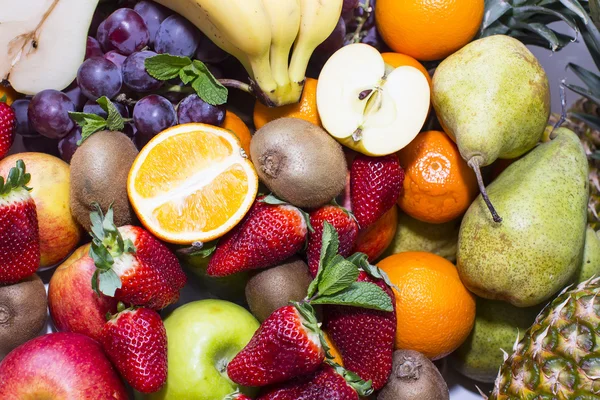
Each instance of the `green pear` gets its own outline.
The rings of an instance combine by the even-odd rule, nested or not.
[[[540,306],[524,308],[519,308],[505,302],[476,298],[476,317],[474,327],[466,341],[449,357],[450,365],[464,376],[480,382],[491,383],[495,381],[499,367],[504,361],[504,351],[510,353],[518,337],[522,338],[526,331],[533,323],[537,315],[541,310]]]
[[[434,224],[423,222],[401,212],[398,219],[398,226],[394,238],[389,246],[383,256],[384,257],[403,252],[416,251],[430,252],[445,258],[452,262],[456,261],[456,253],[460,223],[460,219],[440,224]]]
[[[573,281],[578,284],[585,281],[593,277],[600,277],[600,237],[598,236],[599,232],[594,231],[589,225],[586,232],[584,252],[582,264],[575,274]]]
[[[457,256],[457,267],[462,280],[469,290],[484,298],[508,301],[519,308],[536,305],[548,299],[567,284],[581,263],[586,231],[588,190],[588,165],[585,153],[578,136],[568,129],[559,128],[554,139],[538,146],[527,155],[510,165],[487,189],[491,200],[504,217],[502,223],[494,223],[480,194],[464,215],[460,229]]]
[[[481,192],[496,222],[500,222],[501,218],[487,198],[483,181],[481,177],[480,167],[489,165],[498,158],[509,159],[519,157],[533,148],[543,135],[550,113],[550,91],[546,73],[536,58],[519,40],[503,35],[497,35],[475,40],[444,60],[437,68],[433,78],[432,101],[438,117],[445,131],[455,140],[462,156],[477,175]]]

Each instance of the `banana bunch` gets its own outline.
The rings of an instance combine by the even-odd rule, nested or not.
[[[298,102],[302,93],[307,65],[314,50],[320,44],[332,33],[340,17],[343,0],[155,0],[159,3],[182,15],[195,25],[218,46],[238,59],[247,70],[257,97],[268,106],[280,106]]]

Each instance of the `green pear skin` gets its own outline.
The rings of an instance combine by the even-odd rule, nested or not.
[[[402,252],[417,251],[429,252],[445,258],[452,262],[456,260],[457,245],[460,223],[460,219],[441,224],[434,224],[423,222],[401,212],[398,219],[398,227],[394,238],[391,244],[386,250],[382,258]]]
[[[478,382],[491,383],[495,381],[499,367],[504,361],[503,350],[510,353],[518,336],[522,338],[526,331],[533,323],[541,308],[540,306],[524,308],[517,307],[505,302],[477,298],[476,309],[476,317],[474,327],[470,335],[464,343],[449,357],[450,365],[463,375]]]
[[[501,223],[494,222],[480,194],[472,204],[464,217],[460,229],[457,256],[457,266],[461,279],[468,289],[481,297],[507,301],[518,307],[534,306],[548,299],[567,284],[581,263],[586,229],[588,192],[588,165],[585,153],[577,135],[567,129],[559,128],[555,139],[540,145],[524,157],[510,165],[487,189],[490,199],[504,219]]]
[[[432,100],[437,115],[444,129],[455,141],[463,158],[468,161],[477,157],[479,167],[489,165],[498,158],[515,158],[527,152],[537,144],[544,132],[550,113],[550,93],[548,80],[544,70],[536,58],[519,40],[503,35],[497,35],[475,40],[443,61],[437,68],[433,78]]]
[[[588,227],[586,233],[583,260],[581,265],[574,277],[574,283],[581,283],[593,277],[600,277],[600,240],[599,233],[589,226]]]

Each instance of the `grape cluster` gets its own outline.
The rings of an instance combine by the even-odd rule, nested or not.
[[[79,68],[75,82],[62,91],[45,90],[33,96],[17,100],[12,105],[17,117],[17,133],[22,136],[25,147],[30,151],[40,151],[59,155],[68,163],[77,148],[77,143],[81,138],[81,128],[69,117],[69,112],[82,112],[107,117],[107,113],[95,101],[104,96],[112,100],[119,112],[126,121],[124,131],[140,148],[159,132],[178,123],[198,122],[221,126],[224,120],[226,107],[207,104],[195,94],[181,93],[181,90],[169,91],[181,87],[181,81],[165,82],[159,81],[148,74],[143,60],[154,55],[167,53],[173,55],[191,57],[203,61],[215,76],[221,77],[221,71],[215,64],[224,62],[229,57],[190,22],[166,8],[151,1],[128,2],[129,7],[115,9],[107,2],[98,7],[92,21],[86,47],[85,59]]]

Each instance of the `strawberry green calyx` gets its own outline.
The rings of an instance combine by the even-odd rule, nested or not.
[[[110,297],[114,297],[115,291],[121,288],[122,284],[120,278],[113,269],[114,260],[124,254],[134,254],[136,250],[130,239],[123,240],[122,236],[114,223],[112,206],[109,206],[105,216],[98,204],[94,203],[92,206],[96,209],[90,213],[90,218],[92,223],[90,235],[92,236],[92,241],[89,252],[89,256],[93,259],[96,269],[92,278],[92,286],[95,291],[106,295]]]
[[[117,305],[117,311],[113,314],[109,312],[106,313],[105,317],[107,321],[109,321],[115,318],[123,312],[126,311],[133,311],[140,307],[133,306],[127,307],[127,305],[122,302],[119,301]]]
[[[317,319],[315,311],[313,307],[306,301],[300,302],[290,302],[295,306],[303,321],[303,326],[311,332],[318,335],[321,346],[325,353],[326,359],[332,359],[334,358],[327,343],[325,339],[324,334],[321,328],[321,323]]]
[[[15,167],[12,167],[8,174],[6,180],[0,176],[0,195],[7,195],[12,191],[19,188],[23,188],[29,191],[32,189],[26,186],[29,182],[31,178],[31,174],[26,173],[26,169],[25,164],[22,160],[18,160]]]
[[[353,306],[389,312],[393,312],[393,305],[389,295],[373,282],[356,282],[360,272],[360,268],[358,264],[365,256],[356,255],[347,259],[338,254],[339,246],[339,240],[337,232],[330,223],[324,222],[323,228],[322,245],[318,271],[316,276],[309,286],[306,301],[311,304],[325,304]]]
[[[349,386],[350,386],[356,391],[359,396],[368,396],[373,393],[372,382],[371,380],[367,381],[362,380],[358,375],[342,367],[337,364],[330,361],[326,361],[335,371],[345,379]]]
[[[7,99],[8,101],[6,94],[3,94],[2,98],[1,96],[0,98],[0,102],[3,103],[7,103]]]
[[[310,233],[314,233],[314,229],[310,222],[310,217],[308,213],[300,208],[293,205],[285,201],[280,199],[272,193],[258,200],[260,202],[271,205],[285,205],[293,207],[297,209],[302,215],[306,222],[307,228]]]

